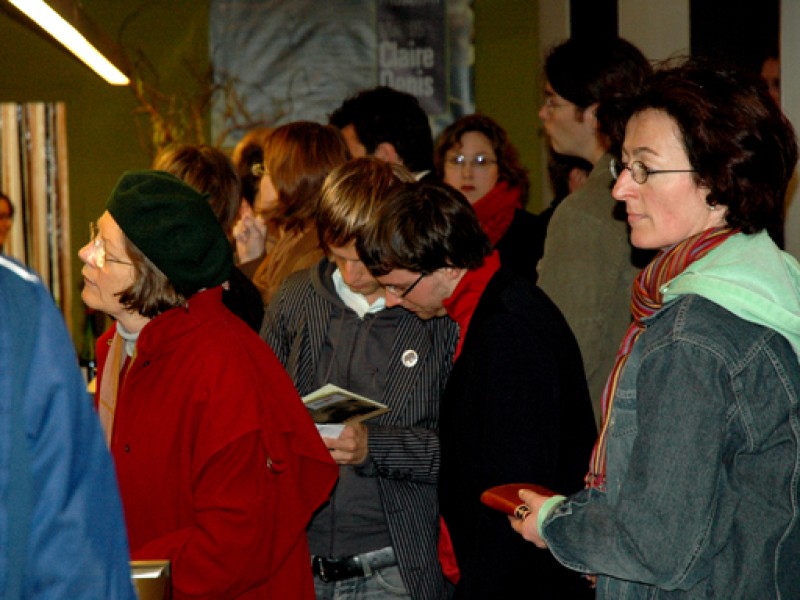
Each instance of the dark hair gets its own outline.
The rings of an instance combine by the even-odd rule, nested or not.
[[[641,51],[629,42],[621,38],[614,37],[609,39],[581,38],[572,38],[552,48],[545,59],[544,70],[546,78],[555,92],[565,99],[574,104],[582,111],[594,104],[599,104],[596,115],[598,122],[598,131],[605,139],[606,146],[614,151],[618,148],[624,135],[624,117],[616,109],[618,101],[636,93],[646,77],[652,73],[652,67]]]
[[[557,204],[571,193],[570,186],[570,177],[574,169],[579,169],[585,172],[587,176],[592,172],[592,164],[585,159],[578,157],[560,154],[553,151],[551,147],[548,151],[547,174],[553,193],[553,200],[551,204]]]
[[[226,234],[230,237],[232,228],[238,214],[239,205],[241,201],[241,186],[239,178],[230,159],[218,149],[203,144],[178,144],[167,148],[159,153],[154,162],[153,169],[165,171],[177,177],[190,185],[200,192],[209,195],[209,203],[216,217]]]
[[[402,184],[391,190],[374,214],[371,226],[357,242],[358,253],[365,265],[374,276],[382,276],[397,268],[419,273],[432,273],[440,268],[449,267],[475,269],[481,266],[492,250],[491,242],[483,231],[473,208],[460,192],[442,183],[415,182]]]
[[[277,193],[278,207],[273,219],[287,231],[303,229],[314,218],[322,185],[330,170],[350,159],[346,143],[336,128],[308,121],[297,121],[274,129],[266,139],[264,146],[264,168],[269,175]]]
[[[353,159],[331,171],[323,185],[316,217],[318,236],[322,247],[326,252],[331,246],[344,247],[362,236],[379,204],[385,199],[391,189],[401,183],[415,181],[413,175],[401,165],[386,162],[373,157],[362,157]]]
[[[260,177],[253,173],[253,165],[263,165],[263,144],[271,129],[264,127],[260,127],[248,131],[237,144],[232,152],[231,159],[241,182],[241,196],[249,204],[250,208],[254,208],[256,196],[259,190]]]
[[[460,145],[463,135],[470,132],[482,133],[490,142],[497,158],[498,172],[498,180],[508,183],[510,187],[518,188],[521,192],[521,196],[524,205],[529,189],[529,181],[527,172],[520,162],[518,151],[509,140],[506,131],[495,121],[489,117],[481,114],[473,114],[462,117],[447,127],[439,137],[434,150],[434,166],[438,177],[443,180],[446,153],[455,146]]]
[[[152,318],[170,309],[186,304],[186,298],[178,292],[166,276],[123,232],[125,250],[133,266],[134,272],[134,282],[127,288],[119,293],[119,300],[124,308],[148,318]]]
[[[0,192],[0,200],[5,200],[9,207],[9,218],[13,218],[15,210],[14,204],[12,203],[10,199],[4,192]]]
[[[352,124],[360,141],[365,147],[368,154],[373,154],[381,143],[391,143],[406,167],[413,172],[418,172],[432,169],[432,135],[428,118],[415,96],[387,87],[378,87],[373,89],[362,91],[355,96],[348,99],[329,116],[329,123],[340,129]]]
[[[756,75],[699,59],[687,61],[680,66],[662,69],[649,79],[643,92],[630,103],[628,111],[631,116],[650,109],[662,111],[676,122],[686,152],[697,182],[710,190],[707,201],[711,205],[727,206],[726,223],[747,233],[753,233],[782,224],[784,212],[784,197],[798,157],[796,137],[791,124],[769,95],[765,85]]]

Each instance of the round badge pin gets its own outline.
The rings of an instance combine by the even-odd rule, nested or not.
[[[402,355],[402,362],[404,366],[409,368],[414,367],[417,363],[419,358],[417,352],[410,349],[405,351]]]

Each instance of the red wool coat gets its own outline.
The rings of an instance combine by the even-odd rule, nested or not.
[[[314,598],[305,529],[312,513],[327,497],[339,473],[291,382],[269,347],[222,305],[220,287],[192,295],[186,308],[171,309],[150,321],[142,330],[137,343],[137,354],[120,387],[111,442],[125,512],[132,559],[171,559],[175,598]],[[98,340],[98,362],[101,375],[114,331],[114,327]]]

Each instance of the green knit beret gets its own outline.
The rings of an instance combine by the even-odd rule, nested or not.
[[[176,177],[164,171],[144,170],[125,172],[117,183],[105,207],[125,234],[147,258],[161,270],[178,292],[188,297],[201,289],[219,285],[228,279],[233,265],[232,248],[213,212],[205,195]]]

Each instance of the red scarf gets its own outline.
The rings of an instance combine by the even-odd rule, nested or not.
[[[500,267],[500,260],[497,251],[493,251],[479,268],[468,271],[459,282],[451,296],[444,300],[443,305],[449,317],[459,325],[459,338],[453,359],[454,363],[460,354],[470,321],[478,303],[489,281]]]
[[[515,210],[523,207],[519,188],[510,188],[506,182],[498,182],[493,188],[473,205],[475,211],[482,228],[489,238],[494,247],[507,231],[513,219]]]
[[[486,257],[482,266],[477,269],[469,271],[462,277],[451,296],[446,299],[443,303],[449,317],[459,325],[459,337],[456,350],[453,357],[454,363],[460,354],[470,321],[480,299],[488,283],[500,267],[499,254],[495,251]],[[460,572],[454,552],[448,528],[444,520],[440,516],[440,535],[438,545],[439,558],[445,577],[455,585],[460,580]]]
[[[592,454],[590,470],[586,477],[587,486],[605,491],[606,477],[606,449],[609,419],[613,406],[614,395],[624,366],[637,339],[646,327],[643,321],[660,310],[663,304],[662,287],[686,269],[690,264],[703,257],[739,230],[728,228],[712,228],[704,231],[660,252],[653,260],[637,277],[633,285],[631,307],[633,320],[620,345],[615,362],[602,394],[603,425]]]

